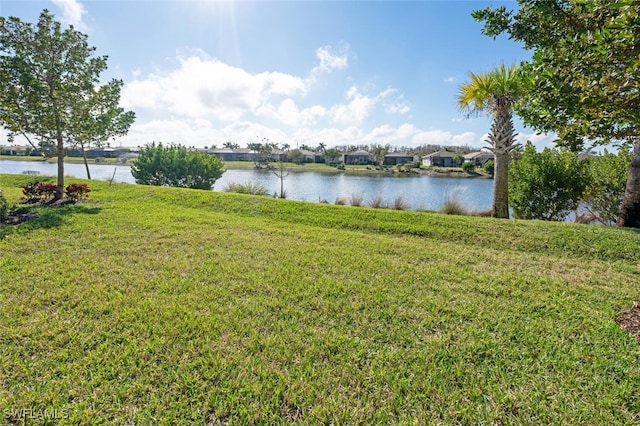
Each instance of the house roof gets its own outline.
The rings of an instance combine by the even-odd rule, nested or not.
[[[359,150],[355,151],[344,155],[360,156],[364,156],[364,155],[368,156],[370,155],[368,151],[362,150]]]
[[[444,158],[453,158],[453,157],[458,154],[452,152],[446,151],[439,151],[432,153],[425,156],[422,158],[433,158],[437,157]]]
[[[385,157],[413,157],[413,155],[405,152],[391,152],[393,153],[386,154]]]
[[[477,152],[473,152],[469,153],[464,156],[465,159],[471,159],[484,157],[489,158],[494,158],[494,154],[490,152],[479,151]]]

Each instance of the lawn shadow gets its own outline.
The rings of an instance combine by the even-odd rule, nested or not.
[[[67,217],[78,214],[97,214],[101,211],[101,207],[94,205],[88,205],[82,204],[68,204],[57,206],[53,206],[41,205],[37,206],[23,205],[12,211],[8,220],[4,221],[0,224],[0,239],[14,232],[27,232],[39,229],[49,229],[61,226],[67,221]]]

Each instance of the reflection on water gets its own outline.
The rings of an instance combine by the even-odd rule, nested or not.
[[[489,179],[475,178],[453,178],[416,175],[391,176],[387,175],[307,172],[292,172],[283,180],[287,198],[313,202],[326,201],[333,204],[339,197],[350,198],[354,196],[362,197],[364,204],[370,203],[374,198],[380,198],[385,204],[392,204],[397,197],[402,197],[412,209],[438,210],[450,195],[465,204],[469,209],[486,210],[491,207],[493,181]],[[272,193],[279,193],[280,181],[272,172],[261,170],[227,170],[214,186],[214,190],[221,191],[230,183],[245,183],[250,181],[260,183]],[[19,174],[29,170],[36,171],[43,175],[56,175],[58,165],[39,161],[22,161],[0,160],[0,173]],[[90,164],[91,175],[94,179],[120,182],[135,183],[129,166]],[[83,164],[65,164],[65,175],[75,177],[86,178],[86,171]]]

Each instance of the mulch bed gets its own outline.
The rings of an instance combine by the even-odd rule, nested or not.
[[[11,211],[6,219],[0,219],[0,226],[7,225],[17,225],[24,222],[38,218],[39,214],[36,212],[29,212]]]
[[[25,211],[24,209],[18,208],[18,209],[10,211],[7,218],[5,219],[0,218],[0,226],[9,225],[17,225],[26,222],[30,220],[37,219],[40,215],[36,212]],[[30,205],[45,205],[51,207],[58,207],[70,204],[75,204],[76,200],[66,199],[61,199],[59,200],[26,200],[21,204]]]
[[[617,324],[623,329],[633,335],[640,345],[640,303],[634,302],[632,308],[619,314],[616,319]]]

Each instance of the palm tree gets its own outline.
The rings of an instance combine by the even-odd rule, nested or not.
[[[509,218],[508,199],[508,170],[511,151],[519,145],[514,143],[516,136],[512,118],[514,105],[522,97],[522,87],[517,65],[506,66],[502,64],[490,72],[478,73],[469,72],[470,81],[461,85],[458,92],[457,103],[458,107],[469,115],[487,113],[494,119],[487,140],[495,157],[494,180],[494,192],[492,210],[492,216],[498,218]]]

